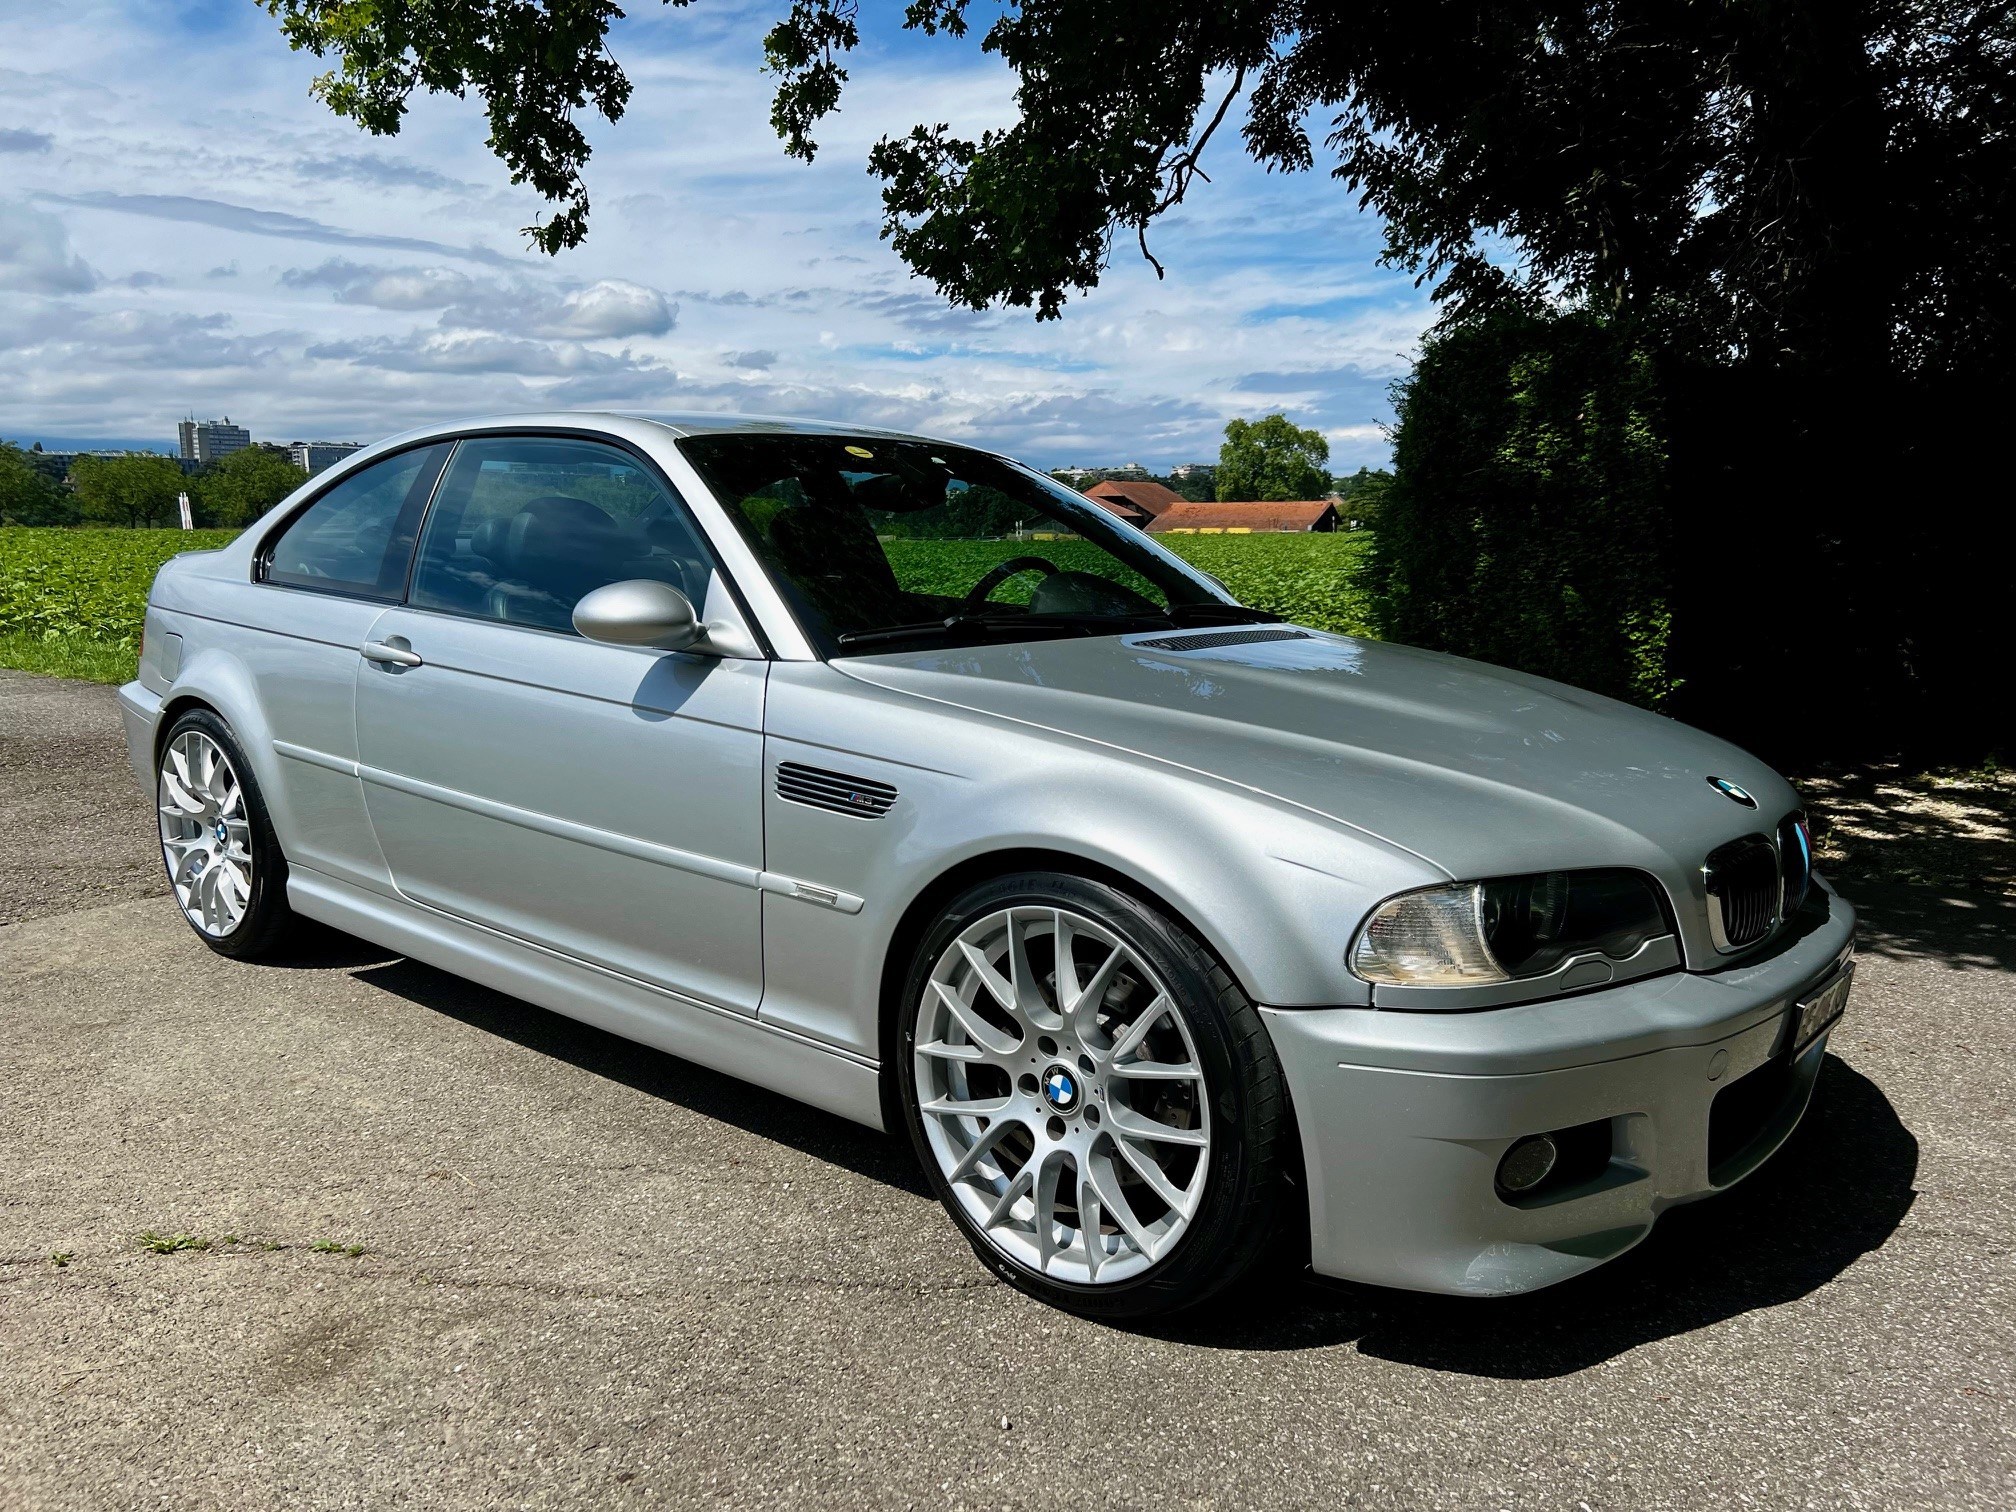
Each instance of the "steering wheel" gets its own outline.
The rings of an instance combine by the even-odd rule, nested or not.
[[[988,571],[966,594],[964,602],[968,607],[976,607],[986,602],[994,590],[1007,580],[1025,571],[1040,570],[1047,576],[1054,575],[1063,570],[1053,562],[1039,556],[1017,556],[1001,562]]]

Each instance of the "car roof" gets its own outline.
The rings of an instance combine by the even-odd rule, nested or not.
[[[788,416],[711,412],[617,412],[624,418],[641,420],[659,425],[682,436],[723,433],[770,433],[826,435],[873,435],[890,438],[933,443],[939,439],[881,427]]]
[[[475,415],[434,422],[385,438],[366,449],[374,456],[406,445],[478,432],[517,429],[592,429],[612,421],[655,426],[679,437],[713,434],[792,434],[838,436],[869,436],[935,446],[957,446],[999,456],[990,448],[881,427],[799,417],[718,412],[648,412],[601,410],[554,410]]]

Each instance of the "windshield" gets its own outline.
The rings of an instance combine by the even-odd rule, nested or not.
[[[1059,635],[1107,634],[1177,623],[1225,623],[1274,618],[1238,605],[1210,580],[1079,494],[1003,460],[963,448],[882,438],[794,434],[729,434],[683,439],[679,445],[762,560],[824,656]]]

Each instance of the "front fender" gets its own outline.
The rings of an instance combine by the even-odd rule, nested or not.
[[[766,865],[769,871],[863,900],[856,914],[785,893],[766,896],[764,1017],[867,1055],[878,1054],[884,966],[906,943],[913,905],[938,898],[947,875],[978,875],[990,859],[1037,852],[1119,874],[1178,914],[1218,956],[1253,1000],[1278,1006],[1364,1004],[1369,990],[1344,968],[1344,953],[1357,922],[1381,897],[1442,878],[1414,856],[1229,783],[1221,784],[1107,747],[862,684],[816,663],[774,667],[766,717]],[[887,784],[898,794],[886,815],[870,820],[783,800],[776,793],[776,767],[790,761]]]

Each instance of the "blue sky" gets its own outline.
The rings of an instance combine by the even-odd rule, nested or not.
[[[612,38],[636,91],[621,123],[592,122],[591,237],[555,260],[527,252],[518,230],[541,211],[489,155],[475,102],[418,101],[400,137],[368,138],[307,97],[317,61],[291,53],[251,1],[71,0],[62,7],[9,7],[0,29],[0,439],[170,445],[176,418],[229,414],[263,440],[370,439],[437,418],[533,408],[699,409],[808,414],[911,428],[1011,451],[1043,466],[1214,459],[1225,419],[1277,409],[1326,432],[1339,470],[1386,460],[1387,384],[1404,372],[1432,310],[1409,279],[1376,266],[1381,228],[1323,175],[1266,175],[1241,156],[1229,131],[1189,203],[1153,235],[1164,281],[1125,244],[1100,290],[1069,305],[1061,322],[950,309],[879,241],[879,195],[863,164],[874,140],[928,120],[971,131],[1012,119],[1012,81],[976,45],[872,34],[813,167],[786,158],[769,126],[759,38],[782,4],[700,0],[680,11],[641,2]]]

